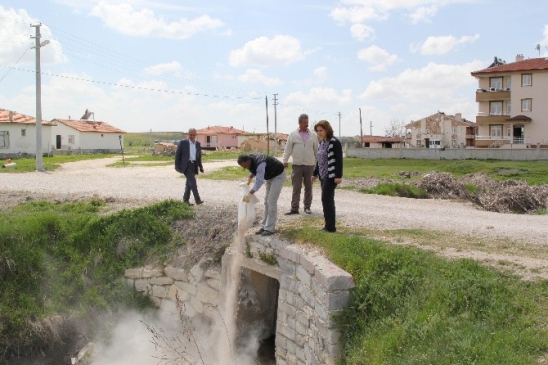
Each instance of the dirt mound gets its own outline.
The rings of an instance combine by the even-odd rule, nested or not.
[[[177,222],[174,226],[175,231],[183,237],[187,243],[184,247],[178,260],[183,260],[178,263],[174,262],[173,264],[193,265],[203,259],[209,261],[219,262],[227,247],[233,242],[236,231],[237,223],[237,207],[206,206],[207,202],[202,206],[195,208],[195,215],[194,219],[188,219]]]

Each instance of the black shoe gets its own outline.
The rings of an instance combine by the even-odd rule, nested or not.
[[[275,232],[266,230],[262,230],[264,231],[261,234],[261,236],[269,236],[275,234]]]
[[[197,200],[196,205],[201,205],[205,202],[202,200],[198,201]]]
[[[184,202],[183,200],[184,203],[190,206],[191,206],[195,205],[191,203],[190,202],[185,200]]]
[[[310,208],[305,208],[304,211],[305,213],[310,215],[311,213],[312,215],[312,212]]]
[[[334,230],[328,230],[328,229],[324,227],[324,228],[321,229],[322,232],[333,233],[337,232],[336,231],[336,229]]]
[[[284,214],[287,215],[296,215],[300,213],[297,211],[290,211]]]
[[[265,230],[262,228],[260,229],[254,233],[257,235],[261,235]]]

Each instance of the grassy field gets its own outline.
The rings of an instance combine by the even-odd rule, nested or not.
[[[287,239],[315,244],[324,248],[331,260],[354,276],[356,285],[348,306],[335,320],[342,334],[343,354],[340,364],[397,365],[445,364],[534,365],[545,362],[548,356],[548,331],[545,314],[548,310],[548,281],[526,282],[514,276],[468,259],[448,260],[418,248],[393,246],[360,232],[322,233],[305,223],[282,233]],[[421,234],[415,232],[416,239],[421,242]]]
[[[344,163],[344,177],[349,178],[370,177],[397,178],[400,171],[427,173],[432,171],[452,173],[456,178],[466,174],[482,172],[497,180],[517,179],[527,181],[530,185],[541,184],[548,184],[548,161],[515,161],[493,160],[422,160],[400,159],[371,159],[345,158]]]
[[[102,214],[104,206],[102,201],[93,200],[85,202],[58,204],[46,202],[30,202],[0,213],[0,316],[0,363],[4,363],[3,356],[19,352],[27,355],[30,348],[35,350],[52,339],[43,338],[43,334],[36,321],[56,315],[83,318],[104,311],[113,313],[122,308],[135,309],[151,307],[151,302],[145,297],[129,288],[123,278],[124,269],[141,266],[146,262],[163,261],[184,243],[184,239],[173,234],[169,227],[174,220],[193,217],[193,211],[183,202],[169,201],[134,210],[126,210],[106,216]]]
[[[399,176],[400,171],[426,173],[435,171],[450,173],[456,177],[471,173],[477,173],[482,172],[497,180],[517,179],[527,181],[528,184],[548,184],[548,161],[527,161],[471,160],[441,160],[373,159],[344,158],[344,179],[369,177],[388,178],[398,180],[410,180]],[[228,167],[202,177],[221,180],[229,180],[234,179],[234,167]]]
[[[69,162],[82,161],[80,160],[99,159],[111,157],[115,155],[103,154],[86,154],[82,155],[75,155],[59,156],[43,157],[43,167],[45,171],[51,171],[57,169],[61,164]],[[20,158],[18,159],[12,159],[12,162],[16,163],[16,167],[10,168],[1,168],[0,173],[22,173],[36,171],[36,158]],[[0,160],[0,165],[7,163],[7,160]]]

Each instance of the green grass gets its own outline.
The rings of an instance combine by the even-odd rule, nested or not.
[[[544,184],[548,184],[548,161],[515,161],[493,160],[424,160],[402,159],[371,159],[345,158],[344,163],[344,178],[351,178],[371,177],[392,178],[398,177],[399,171],[407,171],[425,173],[434,171],[451,173],[457,178],[466,174],[482,172],[497,180],[517,179],[527,181],[529,185]],[[517,171],[516,173],[508,174],[506,170]]]
[[[343,354],[340,364],[394,365],[445,364],[513,364],[538,364],[539,359],[548,353],[548,329],[545,315],[548,309],[548,281],[536,282],[524,282],[513,276],[467,259],[447,260],[425,251],[410,247],[397,247],[359,235],[318,233],[317,228],[303,227],[285,232],[287,238],[316,244],[324,248],[331,260],[354,276],[356,287],[348,306],[334,319],[342,334]]]
[[[170,200],[135,210],[125,210],[106,216],[100,214],[104,204],[101,200],[86,202],[56,204],[45,202],[30,202],[0,213],[0,330],[0,347],[7,353],[34,346],[41,334],[31,326],[29,320],[40,320],[51,315],[60,315],[85,317],[98,311],[114,311],[121,305],[130,308],[140,308],[151,304],[146,297],[135,292],[126,285],[123,275],[125,269],[135,267],[157,260],[165,260],[176,248],[184,243],[183,239],[172,234],[169,226],[176,220],[193,216],[193,211],[184,203]]]
[[[427,199],[429,194],[425,191],[413,185],[402,184],[398,183],[381,183],[373,188],[367,189],[360,189],[359,191],[366,194],[372,194],[402,197],[420,199]]]
[[[52,171],[57,169],[61,164],[71,162],[94,159],[101,159],[115,156],[111,154],[84,154],[82,155],[75,155],[59,156],[43,157],[43,167],[45,171]],[[36,170],[36,162],[35,158],[19,158],[11,160],[18,165],[13,168],[0,168],[0,173],[18,173],[31,172]],[[7,160],[0,160],[0,165],[7,163]]]

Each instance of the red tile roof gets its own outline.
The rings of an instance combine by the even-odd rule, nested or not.
[[[548,71],[548,58],[533,58],[520,61],[514,62],[477,71],[471,73],[472,76],[477,76],[485,74],[500,73],[516,72],[531,71]]]
[[[122,130],[112,126],[104,122],[98,121],[91,121],[73,120],[59,119],[55,119],[51,121],[61,123],[74,129],[81,132],[109,133],[127,133]]]
[[[36,125],[36,120],[34,117],[7,110],[3,109],[0,109],[0,123],[12,123],[28,125]],[[46,121],[42,121],[42,125],[47,126],[53,126],[56,124]],[[11,118],[9,117],[11,112]]]
[[[214,126],[209,126],[206,128],[198,129],[197,131],[197,135],[208,135],[229,134],[234,134],[238,135],[243,133],[243,131],[235,128],[231,126],[232,127]]]

